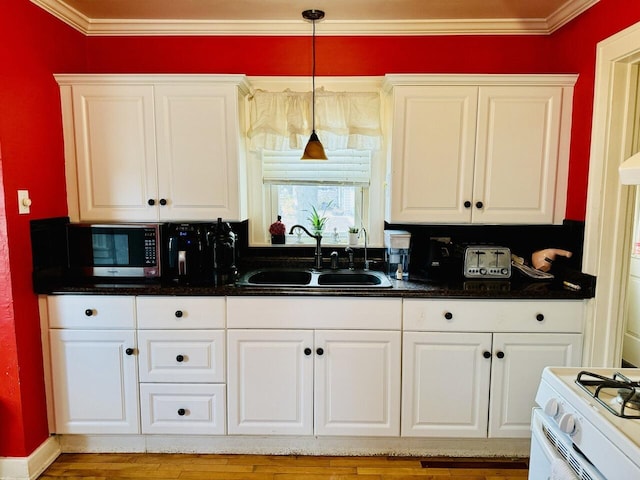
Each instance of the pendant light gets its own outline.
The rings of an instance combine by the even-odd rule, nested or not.
[[[328,160],[323,147],[315,131],[315,62],[315,22],[322,19],[325,15],[324,11],[318,10],[306,10],[302,12],[303,18],[308,21],[311,21],[313,26],[312,45],[312,133],[303,153],[302,160]]]

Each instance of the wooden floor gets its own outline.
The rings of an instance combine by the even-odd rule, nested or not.
[[[522,480],[527,478],[526,459],[460,459],[438,458],[289,456],[235,455],[160,454],[62,454],[38,479],[43,480],[80,479],[145,479],[156,480],[160,479],[291,480],[305,479],[312,480],[328,479],[335,480],[406,480],[410,479],[429,480]]]

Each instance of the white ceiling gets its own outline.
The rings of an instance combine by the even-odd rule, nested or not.
[[[320,9],[326,12],[325,19],[317,23],[317,35],[417,35],[440,34],[549,34],[595,4],[599,0],[31,0],[31,1],[87,35],[308,35],[310,30],[308,23],[301,18],[301,11],[308,9]]]

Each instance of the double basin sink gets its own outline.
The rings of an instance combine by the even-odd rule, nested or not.
[[[265,268],[251,271],[241,276],[236,285],[247,287],[292,287],[315,288],[388,288],[392,286],[387,276],[381,272],[365,270],[325,270],[319,271],[308,269]]]

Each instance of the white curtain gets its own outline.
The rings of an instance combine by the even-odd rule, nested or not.
[[[361,150],[379,150],[381,145],[380,96],[375,92],[329,92],[320,87],[316,91],[315,114],[315,129],[326,150],[356,149]],[[281,151],[292,149],[303,150],[311,134],[312,96],[311,92],[293,92],[289,90],[282,92],[271,92],[256,90],[250,98],[250,123],[248,135],[250,142],[250,150],[257,151],[264,149]]]

